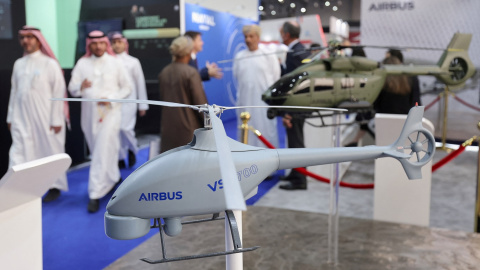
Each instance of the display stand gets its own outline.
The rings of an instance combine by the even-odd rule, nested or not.
[[[448,85],[445,85],[445,89],[443,95],[444,108],[443,109],[443,115],[442,134],[442,144],[441,149],[445,151],[447,151],[446,142],[447,131],[448,121],[448,100],[450,96],[450,94]]]
[[[71,158],[66,154],[58,154],[11,167],[0,181],[0,269],[42,269],[43,265],[42,242],[42,229],[41,198],[52,185],[58,177],[68,169],[71,163]]]
[[[480,149],[478,150],[477,163],[477,169],[476,190],[476,201],[475,206],[474,225],[474,232],[479,233],[480,231]],[[477,142],[480,147],[480,136],[477,141]],[[480,130],[480,122],[478,122],[477,126]]]
[[[391,158],[375,159],[375,174],[374,179],[375,183],[374,196],[374,219],[376,220],[416,225],[425,226],[429,226],[432,165],[431,161],[422,168],[422,179],[412,180],[408,179],[401,165],[397,160]],[[388,145],[394,142],[401,131],[407,117],[407,115],[383,114],[377,113],[375,117],[376,143],[378,146]],[[424,118],[422,122],[424,127],[433,134],[434,132],[434,126],[430,121]]]
[[[338,205],[339,201],[340,163],[335,163],[331,165],[332,171],[331,175],[332,175],[330,183],[330,201],[328,229],[328,263],[335,265],[338,265],[338,235],[339,211]],[[333,123],[332,131],[333,137],[332,143],[334,147],[340,147],[340,138],[341,134],[340,129],[340,114],[335,113],[332,117]]]
[[[226,270],[243,270],[243,253],[237,253],[235,254],[226,255]],[[242,123],[240,127],[241,131],[241,136],[240,141],[245,144],[248,144],[249,128],[248,122],[251,117],[249,112],[242,112],[240,116]],[[227,218],[225,218],[225,250],[229,251],[234,249],[230,227]],[[242,226],[242,218],[243,216],[242,211],[234,210],[233,213],[235,217],[237,223],[240,239],[243,247]]]

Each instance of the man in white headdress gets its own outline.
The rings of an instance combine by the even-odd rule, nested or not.
[[[81,126],[91,153],[91,163],[88,188],[89,196],[88,211],[93,213],[99,210],[99,200],[112,190],[116,184],[121,179],[118,164],[118,157],[120,145],[121,104],[105,102],[82,102],[81,111]],[[68,88],[72,96],[87,98],[103,98],[116,99],[125,98],[130,94],[132,87],[125,69],[120,61],[116,58],[109,41],[102,31],[93,31],[88,34],[86,42],[86,53],[76,64],[72,72],[72,76]]]
[[[39,29],[25,25],[19,32],[20,45],[24,48],[24,56],[15,62],[11,80],[12,84],[7,117],[7,123],[12,135],[12,143],[9,153],[9,167],[51,155],[65,152],[65,120],[68,120],[68,106],[63,102],[53,102],[49,98],[63,98],[66,93],[66,86],[61,68],[51,49]],[[68,191],[67,175],[63,174],[55,183],[44,198],[44,202],[55,200],[60,194],[60,190]]]
[[[267,106],[261,98],[263,92],[271,85],[280,78],[281,71],[279,61],[275,54],[260,43],[261,28],[257,25],[247,25],[243,27],[243,32],[248,49],[243,50],[236,54],[233,69],[233,74],[237,81],[237,106]],[[249,124],[260,131],[265,138],[278,148],[278,134],[277,130],[276,119],[267,119],[267,108],[250,108],[236,111],[239,116],[242,111],[248,111],[251,116]],[[256,146],[265,147],[263,143],[255,136],[248,136],[248,144]]]
[[[120,160],[119,165],[120,168],[125,167],[125,161],[128,153],[128,164],[130,168],[134,165],[136,160],[135,156],[138,151],[137,142],[134,129],[136,124],[137,108],[140,117],[144,116],[149,107],[147,104],[124,103],[122,106],[122,116],[120,132],[120,142],[121,144],[119,156]],[[145,80],[142,68],[139,60],[128,53],[128,40],[120,33],[115,33],[111,36],[112,42],[112,47],[118,58],[124,65],[131,80],[133,89],[127,99],[139,99],[144,100],[148,99],[147,96]]]

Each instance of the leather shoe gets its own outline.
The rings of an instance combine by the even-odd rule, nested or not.
[[[88,205],[87,210],[88,208],[88,212],[93,213],[97,212],[99,209],[99,199],[90,199]]]
[[[128,153],[128,162],[129,168],[133,167],[136,162],[136,157],[134,153],[132,152],[134,151],[129,150]]]
[[[118,167],[121,169],[122,169],[126,168],[126,164],[124,160],[120,160],[118,163]]]
[[[307,188],[306,182],[305,184],[301,184],[287,183],[288,184],[280,185],[279,187],[280,189],[289,190],[306,190]]]
[[[295,178],[293,178],[289,175],[285,176],[282,176],[278,179],[281,181],[290,181],[294,179]]]
[[[60,190],[56,188],[53,188],[49,190],[45,196],[42,201],[45,202],[50,202],[56,200],[60,196],[61,192]]]

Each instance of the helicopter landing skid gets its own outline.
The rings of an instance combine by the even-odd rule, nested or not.
[[[159,219],[158,220],[162,249],[162,253],[163,259],[157,260],[153,260],[146,258],[142,258],[141,260],[148,263],[154,264],[177,261],[196,259],[203,258],[241,253],[255,250],[259,248],[259,246],[248,248],[242,248],[242,246],[235,217],[232,211],[228,210],[224,212],[229,224],[233,242],[234,249],[232,250],[222,252],[210,253],[196,255],[168,258],[166,256],[166,249],[164,241],[164,230]],[[217,214],[212,219],[202,220],[197,222],[209,221],[221,219]],[[189,222],[192,223],[197,223],[195,222]]]

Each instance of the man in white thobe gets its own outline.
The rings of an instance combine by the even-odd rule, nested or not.
[[[128,153],[128,164],[130,168],[134,165],[136,160],[135,156],[138,151],[137,142],[134,129],[136,124],[137,108],[140,117],[144,116],[149,107],[148,104],[123,103],[122,106],[122,112],[120,134],[120,144],[121,144],[119,156],[120,160],[119,165],[120,168],[125,167],[125,161]],[[112,47],[117,57],[124,65],[131,81],[133,89],[127,99],[136,99],[147,100],[147,94],[145,80],[142,68],[139,60],[136,58],[128,54],[128,41],[121,33],[116,33],[111,36],[112,42]]]
[[[9,167],[59,153],[65,153],[65,118],[68,114],[68,108],[64,108],[64,102],[52,102],[49,98],[63,98],[66,93],[65,81],[60,66],[48,44],[39,29],[25,25],[19,32],[20,45],[24,48],[24,56],[15,62],[11,80],[12,84],[7,117],[7,123],[12,135],[12,143],[9,153]],[[68,191],[67,175],[63,174],[55,183],[44,198],[44,202],[55,200],[60,194],[60,190]]]
[[[99,210],[99,200],[114,188],[115,184],[120,181],[120,172],[118,166],[118,157],[120,145],[119,135],[121,120],[121,104],[105,102],[82,102],[81,111],[81,126],[91,153],[91,163],[88,188],[89,198],[88,211],[93,213]],[[87,98],[104,98],[115,99],[126,98],[130,93],[132,88],[124,67],[112,51],[109,40],[102,31],[91,31],[87,38],[86,53],[76,64],[72,72],[72,76],[68,88],[72,96]]]
[[[261,98],[263,92],[276,81],[280,78],[281,70],[277,56],[265,47],[259,44],[261,31],[259,25],[247,25],[243,27],[243,32],[248,49],[243,50],[236,54],[233,69],[233,75],[237,82],[237,106],[269,106]],[[267,119],[267,108],[250,108],[242,110],[237,110],[238,117],[242,111],[249,111],[251,118],[248,124],[254,128],[259,130],[265,138],[275,146],[278,147],[278,136],[276,119]],[[266,147],[256,136],[248,136],[248,144],[261,147]]]

